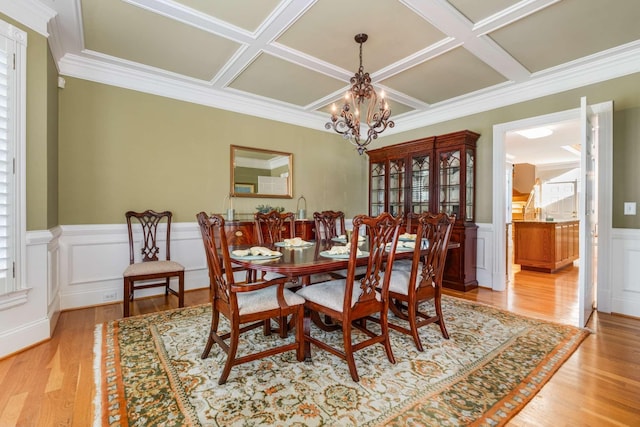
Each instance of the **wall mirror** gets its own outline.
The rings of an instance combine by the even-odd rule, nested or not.
[[[293,157],[291,153],[231,145],[231,195],[237,197],[292,198],[292,189]]]

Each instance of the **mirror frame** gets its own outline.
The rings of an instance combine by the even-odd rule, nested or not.
[[[257,198],[293,198],[293,191],[292,187],[293,177],[293,154],[289,153],[266,149],[262,149],[250,147],[234,145],[230,145],[230,193],[232,197]],[[288,163],[289,174],[287,178],[287,194],[282,194],[247,193],[237,191],[236,185],[243,185],[235,181],[236,153],[238,150],[247,151],[258,153],[278,155],[287,157]]]

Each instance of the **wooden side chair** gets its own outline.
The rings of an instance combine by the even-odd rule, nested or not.
[[[171,211],[157,212],[150,210],[142,212],[127,211],[125,215],[128,231],[130,264],[123,273],[124,285],[123,311],[126,318],[130,315],[130,304],[134,297],[134,290],[161,286],[165,286],[165,295],[172,294],[178,296],[178,307],[184,307],[184,266],[170,259],[170,236],[172,215]],[[136,263],[134,251],[134,237],[133,228],[134,220],[138,221],[141,227],[142,235],[141,260]],[[158,227],[161,222],[166,223],[166,233],[164,241],[164,261],[159,258],[161,251],[158,235]],[[178,277],[178,290],[176,291],[169,286],[172,277]],[[162,281],[150,283],[147,281],[162,279]],[[145,281],[139,285],[135,283]]]
[[[196,216],[201,232],[209,270],[212,313],[211,325],[207,343],[201,357],[207,358],[215,342],[228,355],[217,384],[225,384],[233,366],[281,353],[295,350],[298,362],[304,360],[302,329],[304,299],[284,287],[284,280],[236,284],[234,280],[228,246],[224,230],[224,219],[219,215],[207,216],[206,212],[201,212]],[[236,358],[241,333],[261,327],[271,318],[285,317],[291,314],[295,317],[296,342],[276,346]],[[220,314],[226,317],[230,324],[230,332],[223,334],[218,333]],[[216,247],[216,238],[219,238],[220,248]]]
[[[419,351],[423,351],[423,347],[417,330],[421,327],[433,323],[437,323],[444,338],[449,338],[445,325],[441,305],[442,280],[447,252],[452,228],[455,221],[455,216],[449,216],[445,213],[436,214],[424,213],[417,219],[416,246],[410,270],[394,267],[391,276],[389,287],[390,309],[398,318],[408,321],[408,328],[390,323],[388,327],[413,337],[416,346]],[[420,303],[433,299],[435,315],[430,315],[419,310]],[[426,253],[421,256],[420,247],[427,247]]]
[[[305,305],[304,340],[306,357],[311,357],[310,345],[312,344],[341,358],[347,362],[351,376],[354,381],[359,381],[354,356],[354,352],[378,343],[383,345],[388,359],[391,363],[395,361],[389,339],[389,333],[387,320],[389,301],[387,294],[392,268],[384,269],[384,263],[393,264],[401,220],[385,212],[376,218],[358,214],[353,220],[354,235],[365,228],[370,238],[369,255],[367,259],[367,272],[360,281],[355,278],[358,245],[357,239],[353,239],[350,245],[350,254],[346,279],[339,279],[304,287],[296,293],[306,299]],[[312,336],[310,328],[311,312],[328,316],[341,326],[343,337],[343,349],[338,349]],[[366,327],[366,318],[377,313],[381,321],[380,334]],[[356,343],[352,343],[352,328],[356,328],[367,335],[364,339]]]
[[[283,241],[285,239],[295,237],[295,216],[293,212],[285,212],[281,213],[276,211],[272,211],[267,213],[262,213],[258,212],[254,214],[254,219],[258,243],[261,245],[268,245]]]
[[[314,212],[313,216],[315,224],[316,241],[321,241],[323,240],[328,241],[339,236],[346,233],[345,220],[344,212],[338,211],[326,210],[321,212]]]

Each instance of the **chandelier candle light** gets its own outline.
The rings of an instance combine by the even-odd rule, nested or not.
[[[331,122],[326,123],[325,128],[334,130],[355,145],[360,155],[364,154],[367,145],[388,127],[393,128],[395,123],[389,119],[391,113],[388,105],[384,99],[384,91],[379,97],[372,85],[369,73],[365,73],[362,64],[362,44],[368,40],[367,34],[360,33],[355,36],[355,40],[360,46],[360,63],[358,71],[350,80],[352,86],[345,96],[345,101],[339,113],[334,103],[332,109]],[[368,127],[366,139],[362,140],[360,134],[361,116],[365,118],[365,122]]]

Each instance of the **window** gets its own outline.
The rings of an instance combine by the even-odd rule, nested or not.
[[[25,105],[26,83],[26,33],[0,20],[0,294],[8,294],[21,290],[20,270],[23,248],[21,228],[24,223],[23,218],[24,212],[21,208],[24,198],[21,192],[21,175],[24,171],[25,126],[26,120]]]

